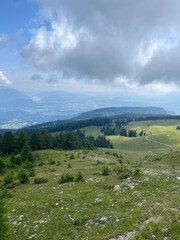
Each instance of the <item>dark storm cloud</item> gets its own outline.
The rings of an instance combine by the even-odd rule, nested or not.
[[[29,43],[21,53],[23,58],[30,64],[42,70],[56,70],[72,78],[88,80],[107,81],[114,81],[117,79],[125,78],[134,83],[141,84],[150,83],[154,81],[171,82],[179,83],[180,71],[178,67],[178,62],[180,62],[180,46],[179,42],[180,24],[180,2],[176,0],[167,1],[161,0],[153,0],[149,1],[145,0],[79,0],[36,0],[42,5],[42,9],[41,13],[46,21],[49,21],[51,26],[39,28]]]

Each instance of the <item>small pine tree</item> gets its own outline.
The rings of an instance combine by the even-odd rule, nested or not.
[[[70,155],[70,159],[75,159],[75,157],[73,153]]]
[[[84,181],[84,178],[81,172],[79,171],[76,176],[75,180],[78,182],[80,182]]]
[[[23,145],[23,149],[21,153],[21,159],[24,163],[24,161],[28,161],[33,162],[34,160],[31,149],[28,143],[29,142],[25,142],[24,147]]]
[[[2,143],[1,148],[3,156],[4,155],[9,155],[13,152],[15,152],[15,138],[14,134],[10,131],[9,131],[5,133],[2,139]]]
[[[16,141],[16,149],[19,154],[21,152],[26,141],[25,134],[23,131],[20,131]]]
[[[10,165],[11,167],[15,167],[16,161],[15,154],[13,152],[10,157]]]
[[[3,173],[5,169],[6,166],[3,160],[0,158],[0,173]]]
[[[4,178],[3,181],[5,186],[6,185],[14,183],[13,182],[13,177],[12,173],[8,173]]]
[[[72,167],[70,163],[69,164],[68,162],[67,169],[73,168]]]
[[[24,184],[29,182],[29,177],[25,169],[24,168],[20,168],[18,172],[18,176],[17,174],[18,179],[21,184]]]

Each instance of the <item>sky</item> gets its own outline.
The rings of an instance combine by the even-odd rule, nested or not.
[[[176,94],[180,93],[180,1],[174,0],[169,1],[159,0],[70,0],[1,0],[0,9],[0,85],[8,86],[28,92],[63,90],[93,92],[114,92],[119,93],[149,95]]]

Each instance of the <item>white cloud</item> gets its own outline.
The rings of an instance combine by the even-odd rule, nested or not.
[[[177,86],[175,84],[171,83],[167,84],[168,83],[164,83],[154,82],[155,83],[148,84],[146,87],[147,90],[150,90],[154,92],[154,91],[157,92],[165,93],[169,93],[177,91]]]
[[[32,38],[20,54],[27,63],[41,71],[52,71],[60,72],[65,79],[69,78],[101,83],[111,83],[120,87],[129,88],[133,88],[139,85],[146,85],[160,83],[160,85],[172,83],[180,86],[180,72],[178,64],[180,61],[180,45],[179,38],[180,27],[178,23],[180,22],[180,2],[176,0],[171,0],[171,3],[160,0],[154,0],[148,1],[140,0],[136,1],[128,0],[115,0],[111,1],[107,0],[60,0],[35,0],[42,5],[41,17],[44,18],[44,24],[41,28],[36,29]]]
[[[68,54],[69,51],[76,47],[77,43],[77,39],[81,33],[81,30],[77,33],[72,31],[72,29],[64,22],[60,24],[56,23],[58,22],[53,21],[51,24],[51,28],[49,29],[48,29],[44,26],[39,29],[36,30],[34,36],[29,43],[25,48],[22,53],[22,56],[33,65],[34,65],[39,68],[45,68],[43,67],[52,68],[56,68],[59,61],[60,63],[62,58],[63,60],[63,55]]]
[[[149,62],[150,62],[153,56],[158,50],[161,46],[161,40],[160,42],[157,38],[157,40],[152,40],[149,42],[148,43],[144,42],[141,44],[140,45],[140,46],[137,58],[135,58],[135,62],[136,62],[142,67],[143,67]]]
[[[0,82],[2,82],[8,85],[11,85],[12,83],[4,74],[1,70],[0,72]]]

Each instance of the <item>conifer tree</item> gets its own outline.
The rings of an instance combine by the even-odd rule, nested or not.
[[[16,148],[18,153],[20,153],[21,152],[26,141],[25,135],[23,131],[20,131],[20,132],[17,138],[16,143]]]
[[[33,162],[34,159],[33,158],[32,152],[30,147],[28,143],[29,142],[25,142],[25,143],[22,150],[21,155],[21,159],[24,163],[26,161]]]

